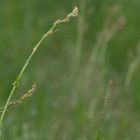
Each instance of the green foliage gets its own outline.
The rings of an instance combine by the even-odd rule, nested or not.
[[[139,99],[139,82],[140,78],[139,69],[139,35],[140,37],[139,27],[140,21],[138,17],[139,9],[139,1],[121,0],[116,1],[112,0],[90,0],[68,1],[60,0],[59,2],[55,0],[41,1],[36,0],[32,1],[25,0],[21,1],[16,0],[12,1],[0,0],[0,15],[1,19],[0,26],[0,57],[0,106],[3,106],[9,94],[12,82],[23,65],[29,53],[32,51],[32,47],[44,32],[49,29],[54,20],[65,15],[73,6],[78,5],[80,13],[78,19],[71,22],[64,28],[61,26],[61,33],[55,34],[52,38],[48,38],[47,42],[42,43],[42,48],[39,49],[28,69],[25,73],[13,98],[16,99],[22,96],[21,94],[32,86],[32,83],[36,82],[38,86],[35,94],[28,100],[19,106],[8,111],[4,122],[3,135],[3,139],[18,140],[72,140],[116,140],[120,139],[125,140],[130,140],[132,139],[139,140],[140,135],[138,131],[139,129],[140,116],[139,107],[140,104]],[[108,92],[108,82],[112,79],[113,84],[112,93],[109,98],[109,102],[107,106],[104,105],[105,98]],[[106,113],[103,115],[102,111]]]

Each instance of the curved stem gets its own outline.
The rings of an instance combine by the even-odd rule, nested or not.
[[[0,118],[0,138],[2,134],[3,121],[8,107],[8,106],[14,93],[16,89],[19,85],[19,83],[24,73],[32,58],[36,52],[40,45],[44,40],[44,39],[53,34],[58,30],[54,28],[58,27],[56,26],[62,23],[67,22],[71,20],[71,18],[76,17],[78,14],[78,8],[76,7],[75,6],[71,13],[69,13],[66,17],[62,19],[58,19],[58,20],[54,22],[53,26],[49,29],[47,33],[44,35],[43,36],[40,40],[34,47],[31,53],[27,59],[20,72],[16,79],[13,83],[13,87],[7,100],[1,115]]]

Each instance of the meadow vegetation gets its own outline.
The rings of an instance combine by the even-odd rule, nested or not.
[[[4,0],[0,0],[0,14],[1,18],[0,29],[0,57],[0,106],[2,134],[1,140],[94,140],[139,140],[140,135],[139,131],[140,127],[140,114],[139,110],[140,102],[139,87],[140,77],[139,70],[140,50],[139,35],[140,37],[139,27],[140,21],[138,18],[139,6],[140,2],[136,0],[119,0],[115,2],[112,0],[88,0],[80,0],[76,2],[60,0],[60,2],[56,1],[29,1],[27,0],[20,2],[18,0],[5,2]],[[47,29],[51,29],[43,37],[39,43],[33,48],[37,41]],[[17,77],[13,85],[14,90],[9,97],[12,83],[16,76]],[[68,15],[67,14],[74,6],[78,7]],[[72,16],[76,18],[68,22]],[[22,67],[21,74],[17,75]],[[67,24],[60,24],[63,22],[67,22]],[[61,19],[53,22],[60,17]],[[32,52],[30,56],[27,56]]]

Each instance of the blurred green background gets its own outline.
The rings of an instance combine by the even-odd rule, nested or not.
[[[66,1],[62,0],[26,0],[22,1],[16,0],[0,0],[0,106],[4,105],[12,87],[12,83],[19,72],[28,56],[37,42],[48,30],[56,19],[61,18],[68,14],[76,5],[79,9],[79,16],[67,23],[59,26],[59,32],[45,40],[34,57],[25,73],[19,86],[13,98],[15,99],[21,96],[30,89],[34,82],[37,84],[37,89],[33,96],[18,106],[12,108],[8,111],[4,122],[3,137],[4,140],[90,140],[97,140],[97,135],[101,128],[101,134],[99,139],[104,140],[139,140],[140,136],[140,97],[139,93],[140,89],[139,82],[140,84],[140,64],[140,44],[139,40],[140,32],[140,23],[139,14],[140,0],[75,0]],[[107,108],[105,104],[106,100],[108,103]]]

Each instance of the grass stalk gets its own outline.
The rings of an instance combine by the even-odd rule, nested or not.
[[[85,23],[85,14],[86,4],[86,0],[80,0],[80,6],[79,8],[80,12],[77,22],[77,34],[76,47],[74,61],[75,65],[74,63],[74,70],[77,70],[78,67],[80,62],[82,53],[82,49],[84,38]]]
[[[103,105],[103,106],[100,112],[100,125],[99,123],[96,135],[96,140],[102,140],[103,138],[102,139],[103,135],[103,128],[105,123],[108,110],[108,109],[110,102],[111,96],[113,92],[113,82],[111,79],[108,83],[108,86],[106,94],[104,98]]]
[[[0,138],[2,134],[3,121],[8,107],[8,106],[10,102],[15,91],[19,85],[20,82],[24,73],[27,68],[28,64],[29,65],[32,58],[37,51],[41,44],[44,40],[46,38],[53,34],[57,31],[59,30],[56,28],[59,24],[64,23],[70,21],[70,19],[77,16],[78,14],[78,9],[76,6],[72,11],[72,12],[68,14],[65,18],[56,20],[51,28],[49,29],[47,33],[43,35],[43,36],[40,40],[34,47],[31,53],[25,62],[25,63],[22,68],[19,74],[16,79],[13,83],[13,86],[8,98],[5,105],[1,115],[0,118]]]
[[[124,81],[124,87],[126,91],[129,91],[131,86],[130,86],[134,75],[138,68],[140,63],[140,44],[138,44],[137,48],[137,52],[135,56],[130,62],[128,66],[128,71],[127,69],[126,75]]]

